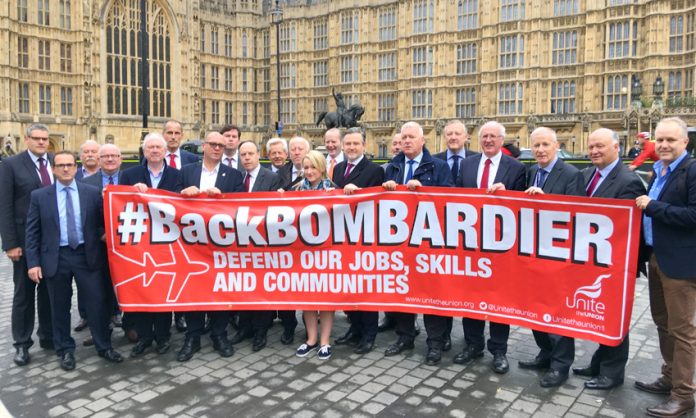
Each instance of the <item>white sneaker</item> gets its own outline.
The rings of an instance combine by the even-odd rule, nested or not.
[[[319,359],[326,360],[330,358],[332,353],[331,346],[327,344],[328,345],[323,345],[319,350],[317,355]]]

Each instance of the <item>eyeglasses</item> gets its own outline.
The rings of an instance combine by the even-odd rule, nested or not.
[[[54,167],[58,169],[69,169],[77,166],[76,165],[75,163],[66,163],[64,164],[54,164]]]
[[[116,159],[121,158],[121,155],[107,154],[109,155],[101,155],[100,158],[105,159]]]
[[[205,142],[207,145],[215,149],[220,149],[225,147],[225,144],[223,143],[219,143]]]
[[[45,137],[36,137],[30,136],[32,137],[28,137],[31,139],[38,142],[44,141],[48,142],[49,140],[49,138]]]

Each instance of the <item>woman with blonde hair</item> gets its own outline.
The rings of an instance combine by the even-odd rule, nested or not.
[[[330,342],[330,338],[334,317],[334,311],[324,311],[304,310],[303,317],[307,333],[307,340],[296,351],[297,357],[304,357],[310,354],[314,350],[318,349],[317,356],[321,359],[330,359],[332,352]],[[328,178],[327,173],[326,158],[319,152],[312,149],[305,157],[302,164],[303,168],[303,180],[293,187],[293,190],[299,191],[320,190],[330,191],[336,188],[336,185]],[[319,326],[317,322],[318,317],[320,321],[320,339],[319,336]]]

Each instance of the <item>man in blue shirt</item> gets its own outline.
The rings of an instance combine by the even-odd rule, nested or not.
[[[636,198],[636,205],[644,210],[643,229],[646,244],[652,251],[649,261],[648,274],[651,312],[658,331],[659,345],[664,362],[661,376],[653,382],[636,381],[635,386],[642,391],[670,396],[666,401],[647,410],[648,415],[660,417],[676,417],[694,410],[694,395],[696,388],[694,377],[696,366],[696,326],[694,319],[696,312],[696,265],[693,261],[694,251],[696,247],[696,165],[687,153],[688,135],[686,124],[680,118],[667,118],[659,122],[655,132],[657,153],[660,159],[654,165],[654,174],[647,194]]]

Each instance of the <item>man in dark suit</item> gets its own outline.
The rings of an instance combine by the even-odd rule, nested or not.
[[[143,151],[146,164],[130,167],[121,173],[120,185],[134,185],[137,191],[144,193],[150,188],[165,190],[177,193],[181,191],[181,184],[180,171],[165,164],[164,157],[167,143],[161,134],[155,132],[147,134],[143,142]],[[156,350],[158,354],[165,354],[170,348],[170,342],[171,312],[133,312],[128,314],[133,320],[138,337],[138,341],[131,350],[131,358],[141,355],[152,346],[153,340],[157,345]]]
[[[479,141],[483,154],[471,156],[462,161],[459,176],[455,186],[461,187],[486,189],[490,193],[500,190],[525,190],[526,172],[526,167],[517,160],[502,153],[502,149],[505,136],[505,129],[503,125],[495,121],[489,121],[479,129]],[[466,347],[452,360],[458,364],[464,364],[475,358],[482,357],[485,346],[484,331],[486,321],[469,318],[462,318]],[[494,356],[492,365],[493,371],[500,374],[507,373],[509,365],[506,355],[510,326],[505,324],[490,322],[490,338],[487,343],[488,349]]]
[[[335,166],[332,179],[338,188],[342,188],[346,194],[351,194],[355,191],[363,188],[379,186],[383,183],[384,171],[380,166],[368,160],[365,156],[365,136],[360,128],[349,128],[341,139],[343,152],[345,159]],[[351,324],[347,333],[335,341],[335,345],[348,344],[355,345],[354,353],[365,354],[372,350],[377,332],[379,313],[364,311],[347,311]]]
[[[411,190],[415,190],[422,186],[429,186],[452,187],[453,183],[450,169],[445,161],[433,158],[425,147],[425,140],[421,126],[415,122],[406,122],[401,129],[401,153],[394,158],[390,162],[385,172],[383,187],[387,190],[395,190],[398,183],[405,185]],[[427,336],[428,351],[426,355],[426,364],[433,365],[440,362],[447,329],[447,317],[435,315],[425,314],[424,319]],[[396,321],[396,331],[399,338],[396,342],[390,345],[385,352],[385,356],[392,356],[413,348],[416,331],[414,322],[416,315],[409,313],[394,313],[393,317]]]
[[[219,132],[208,132],[203,147],[204,154],[202,163],[185,166],[181,172],[182,195],[188,197],[194,197],[203,193],[209,196],[217,196],[225,193],[244,192],[242,175],[237,170],[220,163],[226,143],[225,139]],[[200,351],[200,338],[204,330],[206,313],[210,319],[210,336],[215,350],[223,357],[229,357],[233,355],[234,350],[227,338],[226,328],[228,323],[229,312],[225,311],[199,312],[185,312],[187,328],[185,341],[177,356],[177,360],[182,362],[190,360],[195,352]]]
[[[121,153],[118,147],[113,144],[105,144],[100,147],[98,152],[99,168],[95,174],[82,178],[82,182],[93,186],[101,190],[110,184],[115,185],[119,185],[119,177],[122,160]],[[104,263],[105,268],[103,276],[108,286],[107,293],[107,304],[113,307],[111,320],[113,325],[117,327],[123,326],[127,336],[130,329],[133,329],[133,325],[129,321],[129,315],[126,315],[125,325],[124,327],[119,308],[110,278],[110,273],[108,263]],[[83,293],[78,291],[78,311],[81,319],[74,331],[80,331],[87,327],[86,312],[86,297]],[[83,344],[89,346],[94,344],[93,337],[88,337]]]
[[[584,189],[587,196],[620,199],[634,199],[645,193],[645,189],[638,176],[630,171],[621,161],[619,157],[619,139],[617,134],[609,129],[601,128],[591,133],[588,139],[588,151],[593,165],[582,170]],[[589,366],[580,368],[573,368],[573,372],[578,375],[592,378],[583,385],[589,389],[610,389],[622,384],[624,379],[625,366],[628,359],[629,347],[629,336],[627,335],[619,346],[613,347],[602,345],[595,351]]]
[[[277,191],[280,187],[280,178],[274,173],[260,165],[260,153],[257,145],[250,141],[243,141],[238,148],[238,153],[241,167],[244,178],[244,187],[246,192],[264,192]],[[264,311],[240,311],[239,316],[239,325],[237,331],[230,340],[233,345],[241,342],[245,339],[253,337],[252,351],[258,351],[265,347],[267,342],[267,333],[275,315],[275,311],[266,310]]]
[[[532,196],[546,194],[575,195],[585,195],[581,192],[582,176],[576,168],[563,162],[557,155],[559,145],[556,134],[551,128],[540,127],[531,132],[532,152],[537,162],[530,170],[527,183],[528,189],[524,192]],[[574,359],[574,338],[533,330],[534,339],[540,350],[536,357],[531,360],[522,360],[518,363],[521,368],[541,370],[546,371],[539,382],[542,387],[554,387],[559,386],[567,380],[570,368]]]
[[[25,223],[30,201],[30,194],[33,190],[52,184],[51,163],[52,156],[47,153],[49,145],[49,132],[47,126],[40,124],[34,124],[27,129],[24,140],[27,150],[9,158],[3,159],[0,165],[0,232],[2,239],[2,248],[13,263],[14,292],[11,317],[14,346],[16,350],[14,361],[19,367],[28,364],[30,360],[29,349],[33,344],[32,336],[34,324],[35,306],[38,310],[39,324],[37,332],[41,348],[53,349],[53,337],[49,297],[45,282],[37,285],[27,277],[27,266],[24,252],[25,242]]]
[[[303,137],[295,136],[289,142],[289,147],[290,161],[277,172],[281,178],[283,190],[291,190],[294,185],[302,179],[302,163],[305,157],[311,148],[309,142]]]
[[[225,125],[220,131],[226,141],[226,145],[222,161],[223,164],[241,171],[239,163],[239,156],[238,149],[241,139],[241,130],[236,125]]]
[[[166,153],[164,157],[166,164],[173,168],[180,170],[184,166],[196,163],[199,161],[199,157],[191,152],[181,149],[180,145],[184,138],[182,125],[179,121],[173,120],[169,120],[163,125],[162,134],[167,144]]]
[[[55,185],[33,191],[27,217],[26,238],[26,253],[29,278],[36,283],[45,281],[51,302],[54,345],[63,370],[75,369],[75,342],[70,335],[70,317],[72,293],[72,281],[74,276],[78,289],[88,295],[86,302],[88,324],[93,337],[98,354],[110,362],[121,362],[124,358],[111,347],[109,324],[109,312],[106,302],[106,287],[101,275],[106,256],[102,239],[104,231],[103,205],[100,191],[96,187],[75,181],[77,166],[75,156],[67,151],[60,151],[54,158],[53,173],[57,181]]]
[[[81,166],[79,167],[75,178],[79,181],[86,177],[93,175],[99,170],[99,161],[98,157],[100,145],[95,141],[90,139],[84,142],[80,147],[80,155],[79,155]]]
[[[661,159],[654,164],[654,172],[648,193],[635,199],[637,206],[644,210],[643,227],[646,244],[652,251],[649,262],[648,274],[651,311],[654,321],[657,326],[660,350],[663,358],[662,375],[653,382],[636,381],[637,389],[652,393],[670,395],[665,402],[647,409],[648,415],[660,417],[676,417],[694,410],[696,353],[696,266],[693,261],[694,251],[696,247],[696,164],[687,153],[688,137],[687,125],[680,118],[666,118],[658,123],[655,130],[656,152]]]
[[[266,152],[269,159],[271,163],[270,169],[273,173],[277,173],[286,163],[288,156],[288,145],[285,139],[275,137],[277,138],[271,138],[266,144]]]

